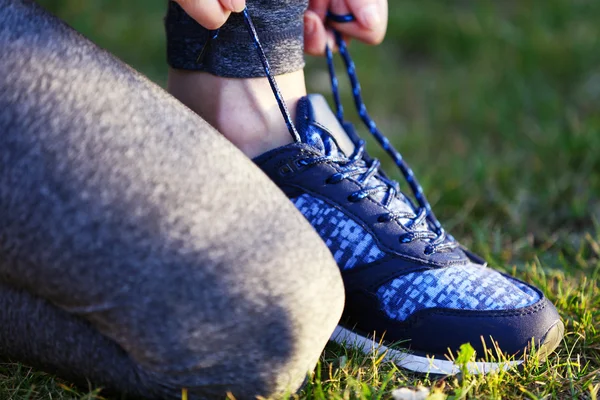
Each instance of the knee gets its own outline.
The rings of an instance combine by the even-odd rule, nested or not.
[[[345,299],[343,283],[338,268],[329,251],[320,238],[313,240],[312,229],[296,243],[297,250],[287,252],[289,264],[294,266],[293,271],[285,271],[277,277],[279,285],[286,289],[270,310],[264,310],[255,346],[257,357],[253,365],[257,372],[252,378],[258,390],[256,393],[266,397],[287,392],[293,393],[300,388],[308,373],[313,370],[327,342],[340,319],[343,310]],[[244,383],[238,388],[243,395]]]
[[[155,357],[143,359],[145,370],[150,371],[151,385],[160,396],[180,398],[181,388],[187,388],[191,398],[216,398],[229,392],[239,399],[271,396],[284,393],[293,393],[300,388],[308,373],[313,370],[323,349],[340,318],[344,302],[343,284],[337,267],[325,246],[311,238],[300,243],[311,243],[308,248],[301,246],[288,254],[288,259],[281,263],[279,273],[251,278],[246,276],[247,282],[235,291],[227,290],[218,283],[212,285],[219,297],[208,310],[202,310],[203,306],[195,305],[196,311],[182,314],[177,312],[162,315],[163,323],[152,323],[156,330],[147,334],[155,336],[152,353]],[[151,312],[155,315],[161,310],[153,307]],[[285,265],[293,265],[294,269],[288,269]]]

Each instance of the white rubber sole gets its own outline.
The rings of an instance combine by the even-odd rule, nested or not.
[[[339,344],[357,349],[366,354],[374,354],[381,355],[385,353],[384,360],[393,362],[400,367],[414,372],[428,374],[452,375],[461,372],[459,367],[453,361],[445,359],[439,359],[416,355],[407,350],[397,349],[391,348],[372,338],[362,336],[343,327],[338,325],[331,336],[331,340]],[[495,363],[491,362],[471,362],[467,364],[468,371],[473,374],[486,374],[493,371],[510,369],[521,364],[522,360],[508,361]]]

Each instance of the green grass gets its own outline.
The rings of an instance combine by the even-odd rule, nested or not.
[[[579,0],[509,1],[393,1],[389,35],[381,47],[352,46],[370,112],[415,169],[440,219],[462,242],[487,258],[493,266],[510,272],[541,287],[557,306],[565,322],[567,334],[558,351],[538,366],[531,359],[523,370],[480,377],[469,375],[439,379],[411,375],[373,356],[365,356],[335,345],[328,346],[311,380],[300,399],[390,399],[393,388],[422,385],[431,389],[436,398],[597,399],[600,386],[600,291],[597,283],[600,272],[600,42],[600,2]],[[43,0],[44,4],[86,35],[162,85],[166,74],[162,20],[164,3],[139,0],[115,1]],[[0,399],[95,398],[95,394],[68,389],[68,385],[22,366],[0,366]],[[310,60],[307,75],[312,91],[328,91],[323,59]],[[383,156],[374,146],[371,152]]]

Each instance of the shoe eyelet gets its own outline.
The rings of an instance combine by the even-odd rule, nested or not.
[[[434,248],[431,246],[427,246],[424,250],[424,254],[428,256],[429,256],[435,253]]]
[[[403,234],[405,235],[401,235],[399,238],[400,243],[405,244],[413,242],[413,237],[409,234]]]
[[[308,164],[307,160],[303,159],[294,160],[297,167],[301,168],[307,166]]]
[[[359,196],[354,193],[349,196],[348,197],[348,201],[353,202],[357,202],[363,198]]]
[[[328,178],[327,177],[326,183],[329,184],[336,184],[342,181],[343,175],[339,173],[336,173]]]
[[[382,214],[384,215],[380,215],[377,219],[377,222],[382,223],[389,222],[390,220],[390,219],[387,214]]]
[[[288,164],[286,164],[281,167],[280,167],[279,171],[280,175],[284,176],[289,174],[294,171],[292,169]]]

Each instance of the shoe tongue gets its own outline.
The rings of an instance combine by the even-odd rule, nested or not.
[[[300,99],[297,109],[297,126],[302,142],[310,145],[322,151],[325,155],[332,156],[343,155],[349,157],[354,151],[356,147],[337,118],[331,110],[326,100],[322,95],[316,94],[312,94]]]
[[[312,94],[300,99],[298,104],[296,125],[302,142],[319,150],[324,156],[339,157],[350,157],[354,152],[356,147],[330,108],[325,98],[317,94]],[[390,210],[415,214],[415,211],[403,195],[399,194],[388,206]],[[373,187],[385,185],[384,181],[377,175],[362,183],[367,187]],[[382,191],[370,196],[381,203],[386,200],[387,193]],[[426,229],[426,224],[424,223],[418,226],[419,229]],[[405,224],[409,219],[400,219]],[[366,168],[366,163],[361,162]]]

